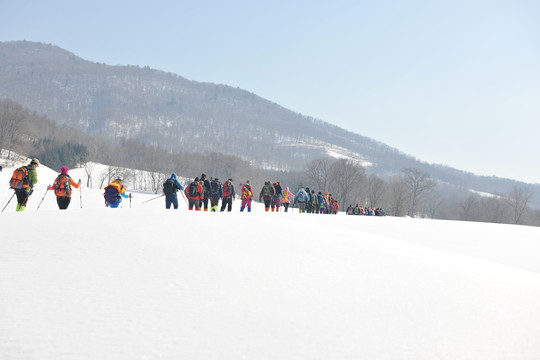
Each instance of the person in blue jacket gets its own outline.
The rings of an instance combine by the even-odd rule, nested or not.
[[[166,209],[170,209],[171,205],[173,205],[174,209],[178,209],[178,204],[177,191],[179,190],[183,191],[184,189],[182,185],[178,182],[176,173],[172,173],[170,178],[164,182],[163,187],[163,191],[165,195],[166,205]]]

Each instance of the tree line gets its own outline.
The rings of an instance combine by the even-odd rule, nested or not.
[[[55,124],[45,117],[31,112],[11,100],[0,100],[0,148],[40,159],[44,165],[57,170],[62,166],[75,167],[84,167],[87,174],[86,185],[90,187],[102,187],[116,175],[122,175],[131,185],[132,189],[159,193],[164,180],[173,172],[190,179],[203,173],[222,179],[232,178],[237,182],[249,179],[256,189],[258,184],[262,187],[266,180],[280,181],[294,191],[303,186],[318,191],[331,193],[344,209],[350,205],[358,205],[374,208],[381,207],[386,210],[386,215],[533,225],[540,226],[540,211],[528,207],[534,195],[529,189],[516,186],[508,193],[480,194],[453,188],[434,180],[427,172],[415,167],[403,168],[399,176],[383,177],[368,173],[359,162],[348,159],[321,158],[311,161],[302,169],[295,171],[266,170],[254,167],[248,161],[235,156],[217,152],[193,153],[182,151],[168,151],[157,146],[148,145],[140,140],[119,139],[115,142],[96,135],[91,136],[69,127]],[[110,164],[107,172],[98,176],[100,183],[93,183],[93,162]]]

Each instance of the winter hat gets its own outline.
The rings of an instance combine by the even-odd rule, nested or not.
[[[30,163],[32,165],[38,165],[39,167],[40,163],[39,160],[37,158],[33,158]]]
[[[177,174],[176,173],[172,173],[171,178],[171,179],[176,180],[177,178]]]
[[[199,178],[197,177],[193,180],[196,182],[200,181],[199,180]]]
[[[206,178],[206,174],[202,173],[204,174],[202,174],[200,179],[203,180],[207,179]]]
[[[121,180],[123,180],[122,176],[118,176],[114,179],[117,180],[123,181]]]
[[[61,170],[61,174],[67,175],[69,170],[68,167],[64,166],[59,170]]]

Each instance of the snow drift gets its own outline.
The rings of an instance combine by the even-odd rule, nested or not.
[[[37,205],[57,173],[42,167],[38,169],[40,181],[25,213],[15,213],[13,202],[0,217],[0,359],[427,359],[537,359],[540,355],[540,229],[521,226],[410,219],[288,213],[266,213],[257,205],[251,213],[240,213],[237,200],[231,213],[188,212],[183,202],[179,211],[164,210],[164,198],[141,204],[156,195],[134,194],[132,206],[126,200],[122,209],[104,208],[101,190],[87,189],[75,193],[69,210],[58,211],[52,194],[48,194],[38,212]],[[4,187],[0,191],[0,201],[5,205],[12,193]],[[7,184],[11,170],[0,173],[0,184]],[[83,209],[77,197],[82,194]]]

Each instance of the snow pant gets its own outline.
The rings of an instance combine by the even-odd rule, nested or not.
[[[245,198],[247,199],[243,199],[241,205],[241,210],[240,208],[241,213],[247,206],[248,212],[251,212],[251,207],[252,199],[250,198]]]
[[[290,204],[291,203],[286,202],[284,203],[283,204],[285,210],[283,211],[288,212],[288,208]]]
[[[221,209],[220,211],[223,212],[227,206],[227,211],[230,212],[231,212],[232,208],[232,196],[227,196],[223,197]]]
[[[188,206],[189,210],[193,210],[194,206],[196,211],[200,211],[200,206],[199,208],[200,200],[198,199],[193,199],[189,198],[188,201]]]
[[[205,192],[204,197],[201,201],[201,204],[200,206],[202,209],[204,205],[204,211],[208,211],[208,206],[210,198],[210,196],[209,194]]]
[[[279,212],[279,208],[281,205],[281,199],[279,198],[274,198],[272,199],[271,208],[273,212],[275,207],[277,212],[278,210]]]
[[[166,195],[165,198],[166,205],[166,209],[170,209],[171,205],[175,208],[173,209],[178,209],[178,199],[177,194],[172,194],[174,195]]]
[[[306,203],[302,202],[300,202],[298,203],[299,211],[300,213],[304,213],[306,208]]]
[[[216,212],[218,208],[219,200],[220,199],[219,195],[214,195],[210,197],[211,205],[211,211]]]
[[[24,211],[29,198],[31,194],[31,192],[27,192],[26,190],[22,189],[17,189],[15,191],[17,198],[18,203],[16,209],[18,211]]]
[[[270,205],[272,201],[272,198],[263,198],[265,206],[265,211],[269,211]]]
[[[67,209],[70,203],[71,199],[71,197],[62,196],[58,196],[57,199],[57,203],[59,207],[60,210],[64,210]]]

